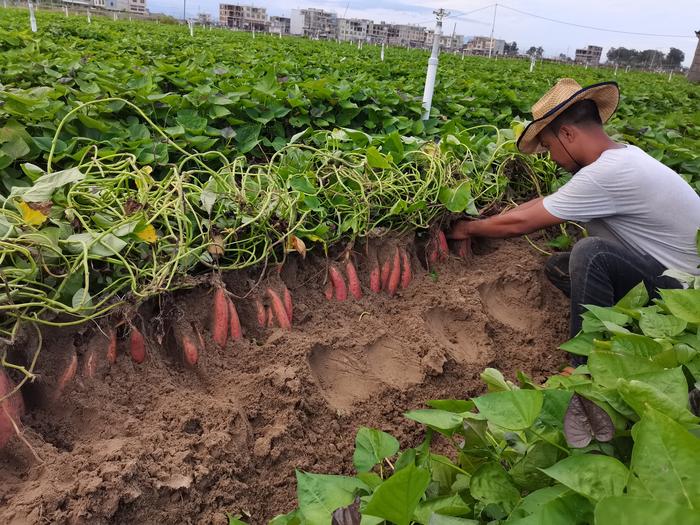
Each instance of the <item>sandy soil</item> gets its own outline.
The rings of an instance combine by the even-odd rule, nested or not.
[[[422,437],[420,426],[401,417],[405,411],[422,406],[427,399],[465,397],[484,391],[479,375],[486,366],[499,368],[510,379],[521,369],[540,381],[563,366],[567,357],[555,348],[567,337],[568,301],[544,279],[542,258],[521,239],[478,244],[471,262],[451,259],[433,276],[419,269],[411,286],[393,298],[367,293],[360,301],[328,302],[322,294],[323,262],[315,259],[288,265],[281,276],[295,295],[294,330],[256,329],[250,300],[236,301],[246,335],[223,349],[216,348],[205,330],[206,349],[195,369],[185,368],[167,347],[167,339],[158,346],[159,322],[149,317],[149,308],[161,307],[170,314],[206,326],[212,291],[203,288],[178,294],[172,303],[148,306],[140,310],[149,342],[147,361],[135,365],[121,347],[116,365],[100,366],[94,378],[77,377],[58,400],[48,401],[52,380],[48,372],[34,388],[24,392],[29,409],[23,421],[26,438],[44,463],[39,463],[16,437],[0,454],[0,523],[226,523],[225,511],[249,515],[249,523],[263,523],[295,506],[294,468],[317,472],[351,474],[355,431],[362,425],[389,431],[405,446],[415,445]],[[46,331],[41,366],[77,353],[80,364],[86,360],[92,327]],[[225,275],[228,288],[236,293],[248,284],[241,276]]]

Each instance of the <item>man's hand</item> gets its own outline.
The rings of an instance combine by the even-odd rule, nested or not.
[[[453,240],[460,240],[469,239],[471,236],[469,232],[469,227],[470,221],[465,220],[461,220],[456,222],[452,225],[451,229],[447,234],[447,238]]]

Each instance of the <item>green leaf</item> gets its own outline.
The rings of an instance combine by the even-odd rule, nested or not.
[[[414,513],[414,520],[425,525],[437,522],[431,518],[438,516],[449,516],[456,517],[469,515],[471,512],[471,507],[457,494],[448,495],[428,500],[420,503]]]
[[[383,169],[390,169],[391,165],[385,156],[374,146],[369,146],[366,151],[366,156],[368,165],[372,168]]]
[[[559,348],[565,351],[578,355],[588,356],[594,348],[593,339],[600,339],[601,334],[596,332],[590,333],[581,332],[573,338],[560,345]]]
[[[596,501],[608,496],[615,496],[622,495],[626,485],[629,473],[627,468],[618,460],[608,456],[588,454],[567,457],[547,469],[542,469],[546,474],[576,492]]]
[[[515,389],[514,385],[507,383],[501,372],[493,368],[486,368],[480,375],[481,379],[486,383],[489,392],[509,391]]]
[[[240,153],[246,153],[252,150],[256,146],[258,145],[260,138],[261,124],[247,124],[240,127],[236,130],[236,138],[237,148]]]
[[[407,412],[403,415],[409,419],[429,426],[439,431],[446,432],[454,431],[462,425],[463,418],[454,413],[435,409],[420,409]]]
[[[475,404],[480,413],[488,419],[491,423],[510,430],[523,430],[532,426],[541,411],[543,402],[543,393],[538,390],[514,390],[514,391],[490,393],[474,399]]]
[[[411,464],[396,472],[376,489],[370,500],[363,510],[363,515],[366,514],[384,519],[398,525],[408,525],[412,520],[414,512],[430,482],[430,473],[426,470]]]
[[[612,350],[619,353],[632,355],[643,358],[649,358],[654,356],[661,352],[664,348],[659,343],[647,336],[636,334],[617,334],[612,341]]]
[[[442,400],[430,400],[425,403],[432,408],[433,408],[449,412],[457,413],[458,414],[471,411],[475,408],[473,401],[469,400],[444,399]]]
[[[479,215],[475,207],[471,193],[471,187],[470,182],[465,180],[454,188],[443,186],[439,189],[438,200],[450,211],[456,213],[467,211],[473,215]]]
[[[662,412],[681,424],[690,424],[697,423],[700,419],[692,415],[686,407],[687,403],[687,393],[683,405],[676,404],[673,400],[650,384],[641,381],[633,380],[626,380],[621,378],[618,381],[617,389],[624,401],[640,416],[644,415],[647,409],[651,408]],[[684,375],[679,367],[678,369],[681,381],[685,383]]]
[[[653,338],[668,338],[673,337],[683,332],[687,326],[687,321],[674,316],[644,311],[641,315],[639,322],[639,327],[646,336]]]
[[[296,473],[297,485],[297,496],[300,512],[309,523],[330,523],[332,514],[337,509],[348,505],[353,502],[356,493],[361,490],[369,491],[368,487],[358,479],[349,477],[306,473],[297,469]]]
[[[84,232],[86,233],[75,234],[70,236],[66,240],[68,250],[74,253],[79,253],[83,250],[84,246],[88,246],[88,252],[92,255],[103,257],[108,257],[117,254],[122,251],[127,244],[126,242],[112,234],[103,234],[95,232]]]
[[[629,310],[641,307],[647,304],[649,300],[648,293],[644,282],[641,282],[633,288],[621,299],[614,306]]]
[[[635,480],[627,492],[632,496],[637,496],[649,499],[658,500],[696,509],[700,508],[700,440],[689,432],[682,426],[667,416],[652,409],[647,409],[641,420],[633,428],[634,445],[630,467],[630,471]]]
[[[595,508],[595,525],[637,525],[652,522],[648,521],[653,517],[653,523],[675,525],[698,525],[700,521],[700,511],[695,510],[661,501],[650,500],[646,498],[623,496],[603,498]]]
[[[493,461],[485,463],[479,467],[473,475],[470,482],[470,487],[471,495],[476,499],[485,504],[500,504],[509,512],[513,509],[520,499],[520,493],[508,474],[499,463]]]
[[[594,350],[590,355],[588,361],[588,367],[591,374],[597,382],[606,387],[616,387],[618,378],[628,378],[640,373],[653,372],[662,370],[664,367],[648,359],[606,350]]]
[[[391,435],[382,431],[365,427],[361,427],[357,433],[355,443],[355,450],[353,458],[353,462],[356,468],[360,472],[368,472],[377,464],[397,453],[399,449],[399,442]]]
[[[478,521],[470,519],[433,514],[430,518],[428,525],[479,525]]]
[[[82,180],[86,177],[78,168],[70,168],[65,170],[43,175],[37,179],[31,187],[26,187],[22,188],[18,187],[14,187],[9,197],[21,196],[24,201],[31,202],[43,202],[50,201],[55,190],[68,184],[72,184]]]
[[[531,491],[547,486],[551,483],[550,479],[543,473],[539,470],[550,467],[556,463],[559,458],[559,450],[553,445],[544,441],[537,441],[527,452],[525,456],[512,467],[509,472],[514,482],[522,488]]]
[[[658,290],[666,306],[674,316],[690,323],[700,323],[700,289],[679,289],[675,290],[672,289],[668,290]]]
[[[619,326],[623,326],[630,321],[630,317],[617,311],[611,307],[604,307],[592,305],[583,305],[586,309],[592,313],[596,318],[602,322],[608,322]]]

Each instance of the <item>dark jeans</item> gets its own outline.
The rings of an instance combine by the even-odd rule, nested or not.
[[[680,288],[680,283],[675,279],[660,275],[667,269],[653,257],[634,252],[617,242],[600,237],[587,237],[577,242],[571,252],[556,254],[550,257],[545,266],[545,273],[550,281],[571,299],[570,338],[576,336],[581,329],[582,323],[581,314],[585,311],[584,304],[590,304],[600,306],[612,306],[639,282],[644,281],[650,297],[658,297],[656,290],[660,288]],[[580,360],[573,360],[580,365]]]

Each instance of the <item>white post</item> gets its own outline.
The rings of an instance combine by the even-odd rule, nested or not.
[[[6,8],[7,8],[7,0],[3,0],[3,7]]]
[[[89,9],[86,10],[87,23],[90,24],[91,24],[91,18]]]
[[[440,39],[442,34],[442,20],[448,13],[442,8],[434,12],[436,16],[436,24],[431,55],[428,61],[428,65],[425,84],[422,104],[424,111],[423,120],[427,120],[430,114],[437,70],[439,59],[438,59],[440,43]]]
[[[252,38],[255,39],[255,30],[253,27],[252,32]]]
[[[588,68],[588,63],[586,63],[585,66],[585,70],[589,69]]]
[[[465,52],[463,49],[462,51],[462,59],[463,61],[465,56]]]
[[[116,21],[117,19],[117,13],[115,13],[117,12],[113,13],[113,20]]]
[[[625,70],[626,73],[629,72],[630,66],[628,65]]]
[[[493,49],[494,41],[494,33],[496,18],[497,9],[498,5],[499,4],[495,3],[494,8],[494,14],[493,18],[491,31],[490,38],[489,55],[489,59],[491,58]]]
[[[534,69],[536,61],[535,57],[533,56],[532,55],[531,60],[529,72],[532,73]]]
[[[279,39],[283,38],[282,37],[282,31],[280,28],[279,33]]]
[[[33,3],[30,0],[28,3],[29,16],[30,20],[30,28],[33,33],[37,32],[37,24],[35,16],[34,7]]]
[[[381,48],[380,56],[382,63],[384,60],[384,44],[382,41]]]
[[[617,76],[618,66],[618,64],[615,65],[614,76]]]
[[[670,82],[672,79],[673,73],[672,69],[669,73],[668,81]]]
[[[188,20],[187,22],[191,38],[192,37],[194,36],[194,23],[192,20]]]
[[[65,17],[67,18],[69,16],[68,9],[67,5],[64,5],[64,9]]]

